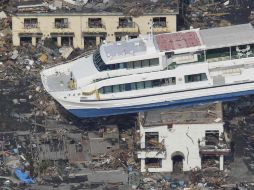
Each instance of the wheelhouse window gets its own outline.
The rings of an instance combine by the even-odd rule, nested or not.
[[[155,59],[140,60],[126,63],[127,67],[127,69],[134,69],[147,67],[158,66],[159,64],[159,59],[157,58],[153,58]]]
[[[118,84],[119,85],[106,86],[99,89],[99,91],[101,94],[105,94],[121,92],[137,90],[153,88],[164,86],[175,85],[176,83],[176,79],[175,77],[171,77],[169,78],[157,79],[153,80],[136,82],[132,83]]]
[[[185,77],[185,81],[186,83],[197,82],[202,81],[206,81],[207,79],[206,73],[199,73],[201,74],[186,75]]]
[[[147,67],[158,66],[159,64],[159,60],[158,58],[143,60],[141,60],[129,62],[115,64],[111,64],[107,65],[105,63],[102,59],[100,54],[100,50],[98,48],[93,55],[93,60],[96,68],[100,71],[109,70],[126,69],[137,69]]]
[[[98,48],[93,55],[93,60],[94,64],[98,71],[102,71],[107,69],[107,66],[102,59],[100,54],[100,50]]]

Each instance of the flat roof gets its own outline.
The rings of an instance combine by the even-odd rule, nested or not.
[[[208,104],[192,106],[176,108],[165,108],[167,109],[154,110],[140,113],[139,118],[143,126],[143,127],[156,126],[164,125],[179,124],[204,124],[220,122],[223,120],[222,107],[221,103],[217,103],[215,104]]]
[[[226,27],[221,27],[208,29],[200,30],[199,33],[205,46],[206,46],[206,49],[211,49],[227,47],[241,45],[247,44],[254,43],[254,29],[252,25],[250,24],[243,24],[239,25],[235,25]]]
[[[101,46],[103,47],[107,57],[110,58],[110,57],[121,56],[125,56],[129,54],[134,55],[135,53],[144,52],[146,51],[146,45],[144,41],[141,38],[137,38],[137,39],[129,41],[123,41],[115,42],[107,45]]]
[[[187,32],[182,32],[172,33],[160,34],[155,36],[155,41],[160,51],[169,51],[186,48],[198,46],[202,45],[201,44],[201,42],[199,38],[197,33],[194,31],[191,31]]]

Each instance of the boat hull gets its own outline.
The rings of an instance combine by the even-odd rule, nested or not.
[[[105,116],[118,115],[122,114],[133,113],[150,110],[162,108],[175,108],[175,107],[195,105],[214,102],[229,101],[235,100],[242,96],[244,96],[254,94],[254,90],[246,90],[248,91],[244,91],[229,93],[221,94],[191,98],[173,101],[167,101],[154,103],[135,106],[115,107],[107,108],[103,108],[95,109],[97,108],[79,109],[69,109],[67,110],[77,117],[82,118],[96,117]]]

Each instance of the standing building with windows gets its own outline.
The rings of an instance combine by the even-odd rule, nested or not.
[[[221,104],[206,104],[208,105],[171,109],[162,109],[154,111],[142,112],[139,114],[140,140],[137,144],[137,155],[140,160],[141,166],[141,172],[181,172],[204,168],[202,166],[209,166],[208,162],[217,165],[218,169],[223,170],[224,156],[230,154],[229,142],[230,142],[228,133],[224,132],[223,121],[222,108]]]
[[[49,11],[43,11],[34,13],[22,11],[12,17],[12,22],[13,42],[14,46],[19,46],[24,42],[28,42],[34,45],[40,40],[47,38],[51,38],[59,47],[64,45],[71,46],[75,48],[93,48],[99,45],[103,41],[111,42],[134,38],[139,36],[146,35],[151,32],[151,22],[153,22],[153,33],[176,32],[176,19],[178,12],[178,3],[167,3],[162,7],[155,3],[148,2],[143,10],[137,15],[133,13],[126,13],[125,11],[124,2],[121,9],[118,4],[105,4],[103,8],[98,8],[97,5],[87,3],[80,11],[63,10]],[[141,5],[136,1],[133,8],[136,8]]]

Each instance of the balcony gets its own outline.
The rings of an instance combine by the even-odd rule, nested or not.
[[[24,29],[33,29],[36,28],[34,29],[39,28],[39,24],[37,23],[24,23]]]
[[[200,151],[200,154],[205,155],[228,155],[231,151],[229,147],[230,146],[225,145],[227,144],[223,144],[219,146],[218,144],[218,146],[210,145],[201,146],[199,147]]]
[[[54,28],[59,29],[69,28],[69,23],[61,23],[55,22],[54,24]]]
[[[98,22],[88,22],[88,28],[104,28],[105,29],[106,28],[104,24],[100,21]]]
[[[135,33],[139,34],[139,29],[138,25],[134,22],[120,22],[118,23],[117,32],[120,33]]]
[[[141,151],[137,151],[137,156],[139,159],[150,158],[162,158],[162,159],[166,158],[166,151],[164,150],[165,151],[151,150],[139,150]]]
[[[168,28],[168,26],[166,22],[154,22],[153,25],[153,32],[156,33],[168,33],[172,31]]]
[[[37,23],[24,23],[23,26],[24,27],[19,30],[20,33],[25,33],[29,34],[27,33],[31,34],[30,33],[32,34],[41,33],[39,26],[39,24]]]
[[[166,156],[166,149],[164,145],[164,142],[156,142],[152,140],[148,141],[150,142],[145,143],[141,143],[139,147],[138,149],[137,147],[137,152],[138,158],[165,158]]]
[[[167,23],[164,21],[156,21],[158,22],[153,22],[153,27],[156,28],[166,28],[167,27]]]
[[[83,32],[92,33],[106,33],[106,27],[104,23],[100,21],[96,21],[94,22],[90,21],[85,23],[85,28],[84,26]]]

